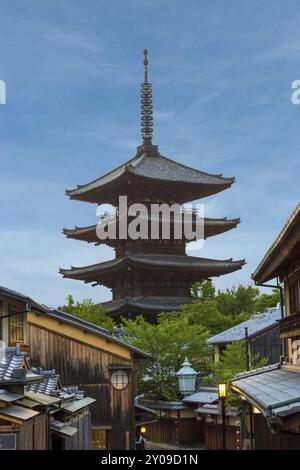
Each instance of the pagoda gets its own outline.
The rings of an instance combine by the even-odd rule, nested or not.
[[[64,278],[81,280],[94,286],[103,285],[112,290],[113,300],[102,304],[116,320],[122,316],[134,318],[137,314],[143,314],[148,321],[155,321],[157,314],[162,311],[175,311],[180,309],[181,305],[192,302],[191,287],[194,282],[234,272],[244,266],[245,260],[234,261],[231,259],[219,260],[188,256],[186,252],[187,238],[184,236],[179,240],[174,237],[174,231],[169,239],[165,239],[160,235],[158,239],[125,239],[117,235],[115,238],[99,239],[96,225],[85,227],[76,227],[72,229],[63,229],[64,234],[69,238],[85,241],[96,245],[105,244],[113,248],[116,256],[113,260],[83,267],[73,267],[59,270]],[[143,142],[137,149],[136,155],[112,171],[95,180],[71,190],[65,190],[69,198],[101,205],[110,204],[117,208],[120,195],[127,195],[128,205],[141,203],[148,207],[153,204],[183,204],[215,194],[228,188],[235,182],[235,178],[226,178],[219,174],[209,174],[186,166],[160,154],[158,146],[152,144],[153,126],[152,87],[148,80],[148,52],[144,50],[144,81],[141,86],[141,130]],[[240,222],[239,218],[229,220],[225,218],[220,219],[204,218],[204,239],[222,233],[236,227]],[[118,223],[119,213],[117,209],[113,219]],[[148,223],[152,222],[150,213]]]

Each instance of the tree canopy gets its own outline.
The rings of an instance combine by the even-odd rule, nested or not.
[[[123,320],[123,328],[128,335],[125,340],[149,353],[153,356],[153,361],[148,361],[139,364],[139,393],[144,393],[158,399],[172,400],[180,398],[175,373],[180,367],[186,355],[193,361],[193,366],[197,371],[201,371],[203,363],[207,362],[208,351],[207,342],[208,332],[206,328],[200,324],[196,325],[190,324],[187,318],[177,313],[173,315],[163,313],[158,316],[158,321],[156,325],[148,323],[141,315],[135,320]]]
[[[105,309],[99,303],[95,303],[90,299],[86,299],[81,302],[75,301],[72,295],[68,295],[66,299],[66,304],[58,308],[61,310],[78,317],[96,325],[106,329],[110,332],[112,332],[115,325],[114,321],[109,317]]]

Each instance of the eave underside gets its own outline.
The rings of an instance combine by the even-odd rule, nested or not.
[[[261,284],[277,277],[283,279],[291,264],[293,264],[300,256],[300,204],[298,204],[292,215],[269,250],[252,276],[254,280],[257,284]]]
[[[193,303],[193,299],[189,297],[170,297],[148,296],[141,296],[139,297],[128,297],[121,299],[106,302],[101,305],[108,310],[110,315],[117,315],[123,312],[141,313],[142,312],[157,313],[163,311],[179,311],[182,305]]]

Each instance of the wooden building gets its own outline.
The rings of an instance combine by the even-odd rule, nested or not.
[[[156,421],[146,426],[145,438],[154,443],[172,445],[178,447],[182,447],[203,448],[213,450],[218,450],[222,449],[222,428],[221,424],[222,420],[217,391],[215,387],[201,387],[199,390],[177,402],[143,400],[142,403],[156,412]],[[237,450],[240,446],[242,430],[241,421],[241,410],[228,406],[226,412],[227,448],[233,450]]]
[[[151,359],[149,355],[115,338],[103,329],[64,312],[48,309],[38,305],[29,298],[23,295],[2,287],[0,293],[3,339],[19,346],[24,349],[32,367],[41,367],[48,370],[53,368],[59,373],[61,382],[63,387],[71,387],[77,385],[90,397],[96,399],[96,403],[91,406],[92,439],[94,448],[101,449],[133,449],[135,445],[135,406],[136,384],[136,360],[143,359]]]
[[[247,340],[249,347],[250,359],[258,354],[259,359],[268,358],[268,363],[273,364],[280,361],[280,357],[282,353],[281,343],[279,333],[279,321],[281,318],[281,308],[279,306],[275,308],[268,308],[265,313],[252,315],[250,319],[230,328],[209,338],[207,342],[213,346],[213,356],[214,362],[218,362],[221,355],[228,345],[238,341],[245,340],[246,330],[247,328]]]
[[[300,204],[298,204],[280,233],[266,254],[253,275],[256,285],[264,285],[277,278],[279,283],[283,283],[286,311],[286,317],[279,321],[280,338],[287,341],[288,345],[285,358],[279,363],[263,368],[237,375],[232,382],[232,389],[240,394],[250,405],[250,409],[253,414],[253,425],[251,426],[250,419],[244,419],[247,424],[248,437],[252,435],[255,449],[300,449],[300,363],[299,359],[300,317]]]
[[[203,440],[203,426],[196,418],[196,414],[193,409],[181,402],[143,400],[142,403],[155,412],[156,418],[154,422],[147,424],[144,436],[147,440],[155,443],[166,444],[175,446],[192,445],[200,444]]]
[[[28,364],[26,353],[20,351],[19,345],[15,347],[1,348],[0,367],[0,450],[43,450],[57,448],[54,444],[60,443],[59,448],[66,449],[87,450],[91,448],[91,427],[89,406],[96,401],[88,397],[84,398],[82,391],[78,392],[78,388],[57,390],[58,380],[55,371],[27,370]]]
[[[192,301],[190,294],[191,285],[196,281],[233,272],[244,266],[244,260],[235,261],[231,259],[219,260],[187,256],[186,251],[186,242],[223,233],[237,226],[240,219],[204,219],[203,237],[198,233],[194,238],[190,238],[183,229],[183,215],[190,218],[194,229],[198,218],[197,212],[182,209],[177,212],[168,212],[163,214],[163,204],[169,208],[174,204],[180,205],[212,195],[231,187],[235,180],[221,175],[210,174],[191,168],[161,155],[157,145],[152,145],[152,92],[151,85],[148,81],[148,67],[147,51],[145,51],[145,74],[142,86],[141,107],[142,134],[143,144],[137,147],[136,155],[109,173],[93,181],[65,192],[72,199],[97,204],[110,204],[118,208],[114,214],[103,215],[100,225],[115,228],[105,239],[99,236],[99,225],[64,230],[66,237],[96,244],[106,244],[115,250],[116,259],[90,266],[59,270],[65,278],[80,280],[93,285],[104,285],[112,290],[113,300],[103,304],[117,320],[121,314],[128,317],[143,314],[149,321],[155,321],[158,312],[179,310],[182,304],[186,304]],[[119,208],[119,196],[127,196],[127,205],[142,204],[146,211],[137,212],[141,224],[145,225],[147,234],[144,239],[138,232],[137,239],[133,239],[128,233],[128,228],[135,216]],[[125,237],[118,224],[125,220]],[[170,231],[165,236],[164,228],[168,223]],[[153,204],[156,204],[157,213],[153,214]],[[175,229],[180,228],[181,236]],[[151,230],[155,227],[155,235]]]

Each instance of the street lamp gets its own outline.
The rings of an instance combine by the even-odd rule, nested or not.
[[[222,418],[222,449],[226,451],[226,412],[225,403],[227,395],[227,390],[226,383],[219,383],[218,386],[218,395],[221,402]]]
[[[195,385],[196,377],[198,374],[191,366],[191,364],[186,357],[184,361],[180,370],[175,374],[177,377],[178,381],[179,389],[182,395],[185,396],[191,394],[195,391]]]

